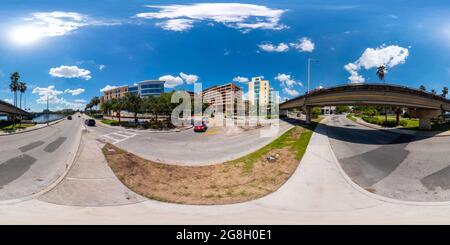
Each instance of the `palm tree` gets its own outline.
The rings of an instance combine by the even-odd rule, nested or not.
[[[446,98],[446,97],[448,93],[448,87],[444,87],[442,90],[442,97]]]
[[[420,85],[419,90],[425,92],[426,91],[426,87],[424,85]]]
[[[119,120],[119,126],[121,123],[121,111],[125,109],[125,102],[123,98],[113,98],[111,101],[111,108],[116,114]]]
[[[126,108],[129,112],[133,112],[134,114],[135,123],[137,124],[138,122],[137,115],[141,109],[142,105],[142,100],[139,95],[137,95],[133,93],[127,93],[124,98],[126,104]]]
[[[376,74],[380,80],[382,80],[384,82],[385,73],[386,71],[386,67],[383,65],[382,65],[378,67],[377,70]]]
[[[26,83],[22,82],[19,82],[18,85],[18,90],[20,93],[20,108],[22,108],[22,94],[24,94],[26,92],[27,88],[27,87]]]
[[[96,106],[97,107],[100,102],[100,101],[99,97],[95,96],[96,97],[92,98],[90,103],[92,106],[92,107]]]
[[[100,108],[103,113],[107,115],[111,114],[110,113],[111,108],[112,110],[112,105],[111,101],[105,101],[101,104]]]
[[[384,80],[386,69],[387,68],[383,65],[382,65],[377,68],[376,74],[381,81],[385,82]],[[385,118],[385,123],[387,123],[387,111],[386,106],[384,106]],[[398,115],[397,116],[398,118]]]
[[[18,82],[20,78],[20,74],[17,72],[12,72],[10,76],[10,80],[11,82],[9,86],[11,91],[14,93],[14,106],[17,106],[17,96],[18,86],[19,82]]]

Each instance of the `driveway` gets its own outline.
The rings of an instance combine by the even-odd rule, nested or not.
[[[0,201],[25,198],[37,193],[47,188],[59,178],[63,175],[74,157],[78,148],[81,131],[81,119],[74,117],[74,120],[65,120],[59,123],[37,130],[14,135],[0,136]]]
[[[216,163],[220,163],[241,157],[258,149],[271,142],[292,126],[290,123],[280,120],[280,124],[278,132],[275,137],[261,137],[261,130],[267,130],[268,127],[261,129],[244,130],[238,127],[212,127],[203,133],[196,133],[191,129],[179,132],[163,133],[153,133],[142,130],[127,130],[111,128],[98,123],[96,127],[89,128],[90,132],[96,134],[98,140],[115,144],[119,147],[146,159],[170,164],[189,165],[204,165]]]
[[[380,195],[396,199],[410,201],[450,201],[450,137],[424,137],[400,134],[371,129],[353,122],[342,116],[333,116],[327,126],[327,132],[333,149],[342,167],[355,183],[368,190]]]

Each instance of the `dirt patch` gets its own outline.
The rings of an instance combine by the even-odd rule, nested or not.
[[[277,144],[281,147],[272,147],[266,150],[253,161],[250,170],[246,166],[248,158],[209,166],[183,166],[162,164],[143,159],[107,143],[103,149],[106,158],[113,171],[126,186],[137,193],[152,199],[169,202],[188,204],[226,204],[243,202],[261,197],[275,191],[282,186],[297,168],[299,161],[296,157],[297,152],[291,144]],[[303,129],[297,126],[295,130],[288,131],[289,135],[282,140],[289,142],[301,136]]]

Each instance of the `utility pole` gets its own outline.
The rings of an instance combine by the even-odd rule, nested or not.
[[[47,94],[47,125],[49,125],[49,97]]]

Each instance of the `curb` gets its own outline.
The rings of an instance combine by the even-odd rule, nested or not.
[[[450,206],[450,201],[436,202],[425,202],[405,201],[386,197],[372,193],[366,190],[357,184],[346,174],[338,160],[334,152],[328,137],[328,129],[326,129],[328,141],[328,146],[331,152],[332,158],[334,159],[334,163],[338,170],[340,175],[343,177],[344,181],[348,184],[354,189],[364,195],[370,198],[387,203],[394,204],[399,204],[413,206]]]
[[[85,127],[83,123],[83,127],[79,130],[81,132],[77,134],[78,144],[75,151],[71,152],[69,156],[65,161],[66,169],[62,175],[52,183],[48,186],[42,190],[35,193],[26,197],[2,201],[0,201],[0,205],[3,205],[14,204],[35,199],[44,194],[52,190],[64,180],[76,161],[76,160],[79,156],[81,147],[81,141],[84,133]]]
[[[446,135],[439,135],[439,133],[447,132],[445,131],[433,131],[438,133],[435,135],[423,135],[419,134],[423,131],[411,130],[404,129],[398,128],[388,129],[381,127],[377,127],[378,125],[371,124],[366,122],[361,122],[362,119],[355,117],[353,118],[356,118],[356,121],[351,121],[360,125],[377,130],[379,130],[390,133],[405,135],[409,135],[421,137],[450,137],[450,134]],[[434,132],[432,131],[427,131],[430,132]],[[396,131],[393,130],[398,130]]]
[[[28,130],[21,131],[8,134],[0,134],[0,137],[5,136],[9,136],[19,134],[35,131],[41,129],[46,128],[50,126],[54,125],[61,122],[65,120],[65,118],[64,118],[51,122],[47,125],[43,127],[36,128]]]

